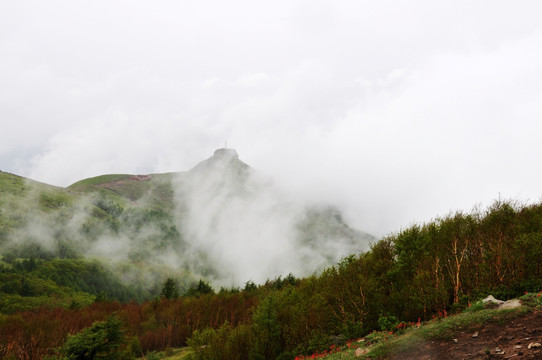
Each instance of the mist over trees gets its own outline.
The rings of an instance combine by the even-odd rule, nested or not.
[[[11,174],[0,173],[1,196],[0,201],[0,252],[6,265],[16,259],[29,258],[51,260],[56,258],[77,260],[96,259],[115,277],[128,285],[144,288],[137,300],[159,295],[160,287],[155,285],[170,277],[177,281],[180,293],[187,291],[193,282],[203,278],[217,288],[243,285],[248,280],[263,282],[268,278],[293,273],[299,276],[308,275],[338,261],[344,256],[367,248],[372,236],[350,227],[342,218],[339,210],[328,204],[308,204],[289,197],[268,178],[241,161],[234,149],[218,149],[213,156],[186,172],[144,175],[113,174],[82,180],[65,189],[34,182]]]
[[[96,351],[93,356],[121,356],[126,359],[173,347],[190,346],[193,359],[293,359],[392,325],[396,321],[428,319],[442,311],[457,312],[489,293],[504,300],[542,287],[542,204],[523,205],[512,201],[496,201],[486,209],[453,212],[423,224],[412,225],[378,240],[348,226],[337,208],[327,204],[303,204],[288,198],[266,178],[239,160],[236,152],[225,148],[187,172],[174,174],[135,175],[107,175],[80,181],[64,190],[0,172],[0,254],[0,358],[63,358],[91,337],[98,339],[113,314],[123,340],[111,348]]]
[[[247,283],[244,289],[232,288],[215,292],[203,281],[193,283],[194,294],[136,303],[100,302],[84,308],[43,308],[14,315],[3,315],[0,325],[0,356],[7,357],[19,352],[32,359],[56,355],[48,349],[61,346],[68,336],[116,312],[127,338],[134,340],[118,349],[125,353],[131,345],[145,353],[170,347],[191,346],[194,359],[292,359],[298,355],[306,355],[327,348],[332,344],[360,337],[395,320],[406,321],[429,319],[445,310],[450,313],[465,309],[477,300],[490,294],[502,299],[515,297],[527,291],[539,291],[542,286],[542,204],[522,205],[509,201],[496,201],[487,209],[452,213],[425,224],[412,225],[373,243],[368,251],[352,255],[317,275],[299,279],[292,275],[271,279],[258,285]],[[35,266],[29,261],[19,267],[30,269]]]

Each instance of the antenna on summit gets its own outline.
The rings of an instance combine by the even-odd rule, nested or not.
[[[227,141],[225,141],[225,149],[227,149]]]

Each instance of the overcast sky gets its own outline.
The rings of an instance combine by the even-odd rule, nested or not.
[[[83,178],[108,173],[146,173],[187,170],[228,142],[248,164],[266,173],[308,200],[333,202],[342,207],[349,222],[379,236],[457,209],[470,210],[476,204],[487,205],[498,197],[538,202],[542,194],[542,1],[373,1],[279,1],[127,1],[69,1],[1,1],[0,11],[0,169],[63,187]]]

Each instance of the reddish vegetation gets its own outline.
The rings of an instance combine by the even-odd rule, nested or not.
[[[151,179],[151,175],[136,175],[131,177],[130,176],[130,180],[141,181],[149,180]]]
[[[6,316],[0,324],[0,358],[7,358],[14,355],[18,359],[24,360],[31,359],[41,359],[47,354],[48,350],[62,345],[67,335],[76,332],[98,320],[103,320],[110,314],[121,309],[123,305],[114,302],[96,304],[81,310],[70,310],[62,308],[49,309],[44,308],[13,315]]]
[[[117,313],[125,325],[125,329],[127,337],[138,337],[144,351],[184,346],[187,338],[193,330],[208,327],[217,328],[227,321],[234,326],[250,322],[250,313],[257,299],[242,293],[222,296],[203,296],[197,299],[193,298],[165,299],[147,302],[142,304],[110,302],[96,303],[84,309],[44,308],[13,315],[7,315],[0,319],[0,359],[12,357],[23,360],[42,359],[63,344],[68,335],[75,333],[97,321],[105,320],[109,314]]]

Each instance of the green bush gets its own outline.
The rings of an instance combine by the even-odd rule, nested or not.
[[[65,360],[83,360],[104,359],[117,360],[126,358],[126,352],[119,350],[124,341],[124,336],[121,330],[121,321],[115,316],[110,316],[106,321],[100,322],[96,322],[91,326],[82,330],[79,333],[69,336],[61,350]]]
[[[127,350],[135,357],[140,357],[143,355],[143,351],[138,337],[134,336],[129,340]]]
[[[378,320],[378,323],[381,331],[394,331],[399,323],[399,320],[394,316],[380,316]]]
[[[160,360],[161,358],[161,357],[156,351],[152,351],[148,353],[147,353],[145,357],[146,360]]]

